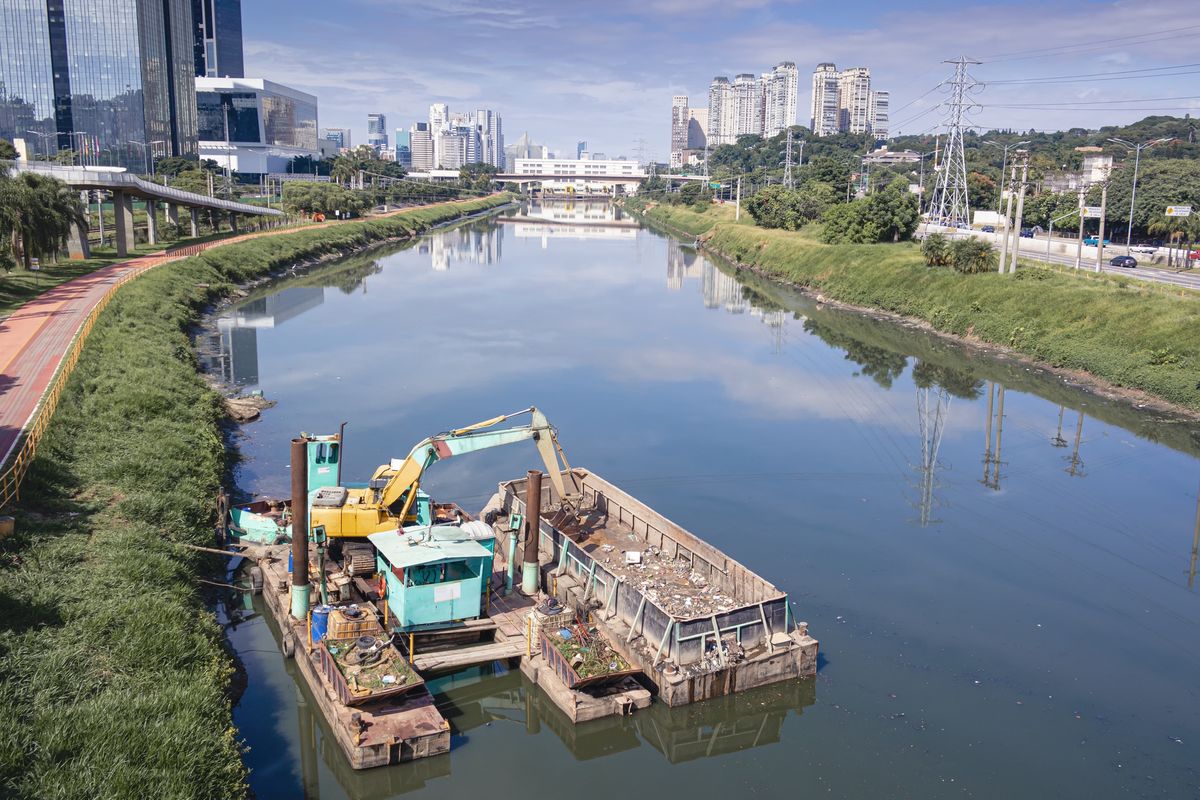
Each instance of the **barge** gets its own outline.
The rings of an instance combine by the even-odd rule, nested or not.
[[[571,723],[632,714],[655,701],[674,707],[816,674],[818,644],[780,589],[594,473],[568,466],[554,431],[535,408],[531,426],[486,431],[512,414],[432,437],[414,448],[408,459],[380,467],[372,481],[354,496],[340,485],[341,437],[301,437],[292,443],[292,495],[309,501],[232,509],[240,531],[258,530],[253,581],[280,629],[283,654],[291,656],[352,769],[366,769],[447,753],[450,746],[450,723],[439,713],[425,684],[428,677],[499,661],[518,667]],[[453,453],[533,439],[548,471],[532,470],[523,478],[502,482],[477,519],[453,504],[434,504],[418,487],[423,468]],[[353,512],[337,502],[348,495],[358,498]],[[336,542],[326,527],[339,527]]]

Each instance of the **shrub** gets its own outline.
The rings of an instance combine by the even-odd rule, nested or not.
[[[935,233],[927,236],[922,244],[921,251],[927,266],[949,266],[952,262],[949,242],[943,234]]]
[[[950,263],[956,271],[965,274],[973,274],[996,271],[998,267],[997,255],[989,242],[971,237],[950,242],[949,249]]]

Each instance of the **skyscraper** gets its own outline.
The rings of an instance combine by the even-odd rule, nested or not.
[[[397,127],[394,132],[394,140],[393,144],[394,148],[396,162],[402,166],[407,167],[411,167],[412,160],[411,145],[411,137],[409,132]]]
[[[839,114],[838,131],[854,134],[861,134],[869,132],[870,128],[871,87],[870,70],[864,67],[855,67],[841,71],[838,78]]]
[[[719,76],[714,78],[710,86],[709,97],[708,142],[711,147],[732,143],[735,139],[734,105],[732,87],[727,77]]]
[[[504,147],[501,116],[490,109],[477,109],[472,121],[478,133],[480,144],[479,161],[495,166],[501,170],[504,165]]]
[[[688,110],[689,101],[687,95],[677,95],[672,97],[671,120],[671,131],[670,150],[672,163],[676,165],[683,150],[687,148],[688,124],[689,119]]]
[[[871,97],[870,122],[870,131],[878,141],[889,138],[889,113],[890,93],[886,91],[873,91]]]
[[[585,141],[578,141],[576,148],[576,159],[578,160],[583,158],[583,154],[588,151],[588,143]]]
[[[733,114],[734,123],[733,142],[740,135],[761,135],[763,131],[763,104],[762,85],[755,74],[738,74],[734,79],[732,92],[734,105]]]
[[[822,63],[817,65],[812,78],[812,97],[810,127],[816,136],[834,135],[839,129],[839,79],[836,65],[831,63]]]
[[[433,140],[428,122],[419,122],[413,124],[410,130],[411,167],[415,171],[427,171],[435,167]]]
[[[195,154],[197,142],[193,22],[190,0],[5,0],[0,7],[0,138],[30,138],[30,129],[43,135],[30,148],[40,153],[72,148],[84,163],[127,166],[142,170],[150,156]]]
[[[195,73],[199,77],[244,77],[241,0],[191,0]]]
[[[367,118],[367,143],[377,152],[388,148],[388,139],[386,117],[384,113],[370,113]]]
[[[688,122],[687,149],[701,150],[705,149],[707,141],[708,115],[708,109],[704,108],[688,108]]]
[[[798,85],[798,70],[794,62],[781,62],[774,67],[771,72],[763,74],[763,136],[770,137],[775,136],[796,123],[796,109]]]

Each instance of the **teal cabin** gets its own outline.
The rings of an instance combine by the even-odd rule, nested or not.
[[[375,548],[377,571],[386,576],[387,602],[396,629],[406,631],[447,627],[456,622],[480,617],[484,612],[484,596],[492,571],[495,538],[491,528],[483,523],[475,521],[457,525],[410,526],[400,531],[388,531],[371,534],[367,538]]]

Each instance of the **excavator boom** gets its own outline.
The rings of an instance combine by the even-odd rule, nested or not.
[[[417,444],[400,464],[390,464],[379,467],[373,478],[388,480],[380,495],[380,505],[390,510],[398,509],[397,516],[402,520],[406,518],[416,497],[416,490],[426,469],[438,461],[455,456],[531,439],[534,440],[546,468],[547,474],[559,497],[566,501],[574,496],[567,494],[562,477],[562,470],[570,470],[566,460],[557,444],[556,433],[542,412],[534,406],[518,412],[500,416],[428,438]],[[490,428],[527,412],[532,416],[529,424],[494,430]]]

